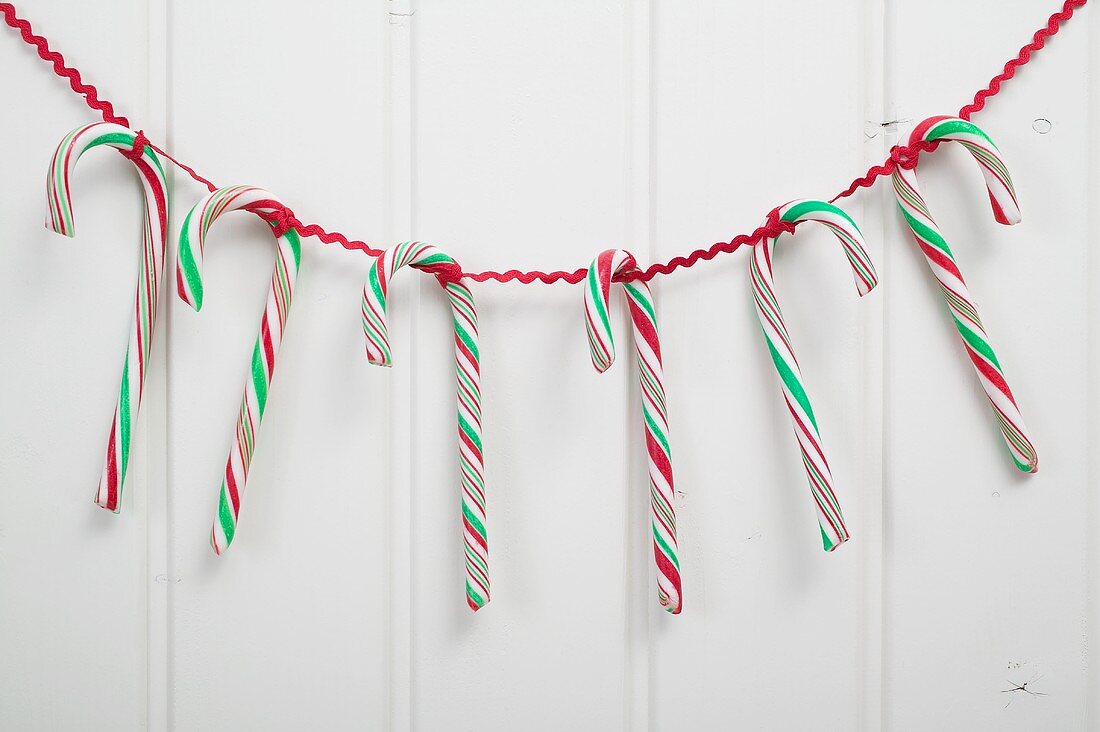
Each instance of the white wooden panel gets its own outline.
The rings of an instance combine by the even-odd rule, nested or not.
[[[1095,488],[1086,472],[1087,416],[1081,390],[1088,381],[1085,356],[1086,259],[1093,244],[1086,235],[1086,158],[1080,153],[1093,126],[1087,115],[1082,74],[1090,41],[1084,21],[1062,35],[975,119],[996,140],[1016,181],[1024,222],[1012,228],[994,223],[977,166],[965,151],[949,144],[921,162],[919,173],[928,202],[952,245],[1038,448],[1040,469],[1034,477],[1018,473],[1007,456],[986,401],[923,259],[900,224],[891,229],[888,264],[886,488],[888,497],[886,592],[887,723],[895,728],[1080,729],[1085,694],[1083,669],[1088,490]],[[946,3],[897,9],[893,93],[899,116],[918,122],[925,116],[951,112],[1022,43],[1021,30],[1037,24],[1034,3]],[[969,49],[965,56],[928,54],[925,34],[902,31],[937,13],[954,17],[936,28],[938,46]],[[1041,697],[1002,691],[1030,680]],[[1053,130],[1042,136],[1032,129],[1035,118],[1050,119]]]
[[[860,302],[840,246],[823,227],[804,226],[795,237],[783,237],[776,249],[778,292],[830,457],[838,494],[855,538],[832,554],[824,553],[798,449],[751,299],[746,250],[658,280],[678,477],[685,612],[681,618],[654,617],[654,724],[657,729],[703,729],[720,720],[766,720],[769,729],[854,729],[859,712],[858,639],[860,553],[869,550],[861,533],[861,461],[876,457],[863,428],[863,326],[882,294],[875,292]],[[863,3],[745,5],[707,2],[657,4],[655,71],[654,256],[661,260],[756,228],[771,208],[795,197],[830,197],[845,174],[865,166],[862,54],[858,29]],[[798,696],[798,704],[776,704],[783,688]],[[873,257],[882,244],[866,231]],[[821,43],[822,38],[843,35],[845,43]],[[862,223],[861,209],[847,208]]]
[[[273,244],[264,224],[239,213],[222,218],[212,229],[205,258],[206,302],[198,315],[173,296],[171,341],[172,535],[172,721],[176,729],[348,727],[349,720],[376,729],[386,720],[386,520],[381,480],[388,470],[386,435],[388,407],[385,385],[363,357],[358,303],[369,259],[311,239],[304,242],[301,269],[232,548],[222,557],[214,557],[207,539],[273,263]],[[223,185],[244,183],[264,186],[284,198],[302,218],[365,234],[379,233],[382,220],[382,69],[385,20],[381,3],[329,3],[305,13],[294,2],[268,3],[264,8],[211,2],[176,4],[172,18],[172,146]],[[176,223],[204,191],[183,181],[176,186]]]
[[[418,474],[414,484],[413,721],[416,729],[559,728],[581,719],[594,728],[619,727],[623,716],[624,520],[625,493],[645,501],[645,491],[624,481],[627,386],[634,377],[629,357],[601,377],[590,365],[583,321],[582,290],[565,284],[528,286],[490,284],[474,287],[481,319],[488,524],[494,600],[474,617],[461,596],[461,544],[453,413],[453,372],[449,315],[437,287],[428,279],[417,325],[418,395],[415,404]],[[586,266],[597,252],[622,242],[625,83],[622,5],[614,2],[565,2],[537,6],[488,1],[469,3],[417,2],[413,36],[416,188],[414,234],[441,245],[470,268]],[[621,353],[630,353],[626,323],[620,318]],[[532,683],[533,678],[553,679],[549,686]]]
[[[162,431],[152,433],[145,416],[138,421],[121,516],[97,508],[92,501],[100,475],[126,348],[137,271],[142,215],[142,190],[129,162],[104,149],[90,152],[77,168],[73,182],[77,237],[70,240],[45,229],[44,182],[54,147],[72,128],[96,119],[79,98],[9,32],[0,45],[5,111],[0,116],[0,134],[5,140],[0,181],[0,216],[4,265],[0,270],[0,368],[4,385],[0,423],[0,496],[5,509],[0,514],[0,639],[0,728],[13,730],[136,729],[145,718],[145,504],[147,452],[163,441]],[[122,113],[145,114],[144,47],[139,43],[102,44],[103,37],[143,37],[146,25],[141,3],[114,0],[93,6],[55,7],[46,2],[27,5],[41,32],[66,37],[65,51],[73,62],[93,65],[107,95],[127,100]],[[163,365],[165,353],[158,347],[151,357]]]

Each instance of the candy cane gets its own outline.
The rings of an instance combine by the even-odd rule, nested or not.
[[[246,384],[234,437],[221,487],[217,512],[211,532],[212,549],[219,555],[226,550],[234,538],[256,437],[265,410],[276,358],[282,339],[300,263],[300,238],[293,229],[277,237],[277,253],[265,309],[251,360],[250,377]],[[201,199],[188,213],[180,234],[176,273],[178,296],[199,312],[203,302],[202,260],[206,236],[213,221],[228,211],[245,210],[258,215],[274,227],[274,221],[268,215],[283,207],[278,198],[266,190],[249,186],[235,186],[218,189]]]
[[[638,359],[638,373],[647,447],[652,516],[653,550],[657,573],[658,602],[670,613],[679,614],[682,609],[682,592],[679,565],[674,498],[675,494],[664,386],[661,349],[653,298],[647,283],[639,280],[622,282],[627,298]],[[623,249],[602,251],[589,266],[584,293],[586,326],[593,365],[601,374],[611,366],[616,356],[609,315],[611,283],[615,276],[638,271],[637,264],[632,254]]]
[[[456,364],[457,415],[465,553],[467,605],[475,612],[490,601],[481,415],[480,362],[476,306],[471,291],[458,280],[440,277],[452,307]],[[430,245],[412,240],[387,250],[377,257],[370,269],[362,300],[362,318],[368,361],[373,364],[388,367],[392,365],[387,322],[387,298],[391,280],[397,270],[407,265],[434,273],[459,270],[456,260]]]
[[[766,342],[779,378],[801,452],[809,484],[816,508],[824,549],[831,552],[846,541],[849,535],[834,489],[832,475],[822,442],[817,422],[775,293],[773,267],[773,249],[779,236],[766,238],[754,248],[750,261],[750,277],[757,313]],[[866,295],[877,285],[877,274],[865,250],[863,237],[854,221],[842,210],[828,203],[812,200],[795,200],[771,212],[783,223],[815,221],[825,224],[840,241],[852,269],[860,296]]]
[[[1019,409],[951,249],[929,211],[920,191],[914,169],[909,170],[897,165],[892,177],[897,203],[939,285],[956,327],[997,419],[1003,439],[1016,466],[1022,471],[1030,473],[1038,472],[1038,457]],[[974,157],[982,171],[996,222],[1007,225],[1017,224],[1021,219],[1012,180],[995,144],[979,127],[965,120],[948,116],[936,116],[923,121],[911,132],[910,145],[920,141],[957,141]]]
[[[164,170],[158,157],[148,145],[142,145],[140,151],[134,152],[136,132],[116,124],[100,122],[76,128],[62,140],[53,156],[47,181],[48,212],[45,225],[56,232],[71,237],[75,234],[71,195],[71,178],[77,162],[84,153],[102,144],[123,151],[136,167],[144,190],[144,217],[138,282],[132,313],[132,325],[127,346],[118,400],[112,420],[104,466],[95,499],[97,505],[118,513],[127,469],[134,425],[140,404],[157,312],[161,270],[164,264],[167,230],[167,196]]]

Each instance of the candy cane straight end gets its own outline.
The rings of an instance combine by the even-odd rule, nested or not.
[[[237,518],[233,514],[226,497],[226,492],[224,488],[218,498],[218,514],[210,528],[210,547],[217,557],[223,555],[233,542],[233,536],[237,531]]]
[[[482,597],[468,588],[467,591],[467,602],[472,612],[476,612],[484,607],[489,603],[490,599],[488,596]]]
[[[1033,474],[1037,473],[1039,468],[1038,457],[1033,447],[1028,445],[1029,450],[1026,455],[1018,456],[1013,453],[1012,457],[1017,468],[1022,472],[1029,474]]]
[[[366,349],[366,353],[369,364],[386,368],[392,368],[393,365],[391,359],[384,357],[380,357],[372,352],[369,346]]]
[[[75,238],[75,230],[70,228],[66,230],[57,222],[52,221],[49,217],[45,221],[45,228],[53,232],[69,238]]]
[[[121,505],[121,484],[117,461],[116,442],[114,438],[115,430],[113,424],[112,429],[112,437],[109,441],[104,469],[93,502],[98,506],[113,513],[119,514]]]
[[[832,538],[821,528],[821,535],[823,543],[823,548],[826,553],[830,553],[836,550],[850,539],[850,535],[847,531],[846,527],[841,526],[842,532],[837,538]]]
[[[93,499],[94,504],[116,515],[120,514],[120,502],[116,500],[113,502],[102,498],[100,493],[97,492],[97,494]]]

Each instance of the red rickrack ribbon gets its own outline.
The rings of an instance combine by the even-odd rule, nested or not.
[[[129,159],[135,162],[139,161],[142,157],[149,142],[148,138],[145,135],[143,130],[138,130],[133,141],[132,146],[130,150],[122,150],[121,153]]]
[[[272,202],[264,202],[271,206],[272,211],[266,211],[261,215],[270,222],[272,226],[274,235],[281,238],[290,230],[297,230],[303,223],[295,217],[292,210],[283,205]]]
[[[415,267],[424,272],[435,276],[440,285],[445,288],[450,284],[460,282],[465,275],[459,263],[453,262],[444,262],[423,266]]]
[[[128,119],[115,114],[112,103],[99,98],[96,86],[83,83],[79,70],[66,65],[63,55],[50,49],[46,38],[34,34],[30,23],[18,16],[14,4],[2,2],[0,8],[5,23],[18,32],[26,44],[36,47],[39,56],[52,64],[55,75],[67,79],[73,91],[84,96],[88,106],[101,113],[103,120],[129,127]],[[1005,63],[1002,72],[993,77],[986,87],[975,93],[973,101],[960,109],[958,116],[969,121],[972,114],[983,109],[987,100],[999,93],[1003,84],[1012,79],[1019,68],[1029,63],[1032,58],[1088,0],[1065,0],[1059,11],[1052,14],[1045,25],[1034,33],[1030,42],[1021,48],[1016,56]],[[680,268],[692,267],[699,261],[712,259],[722,253],[730,253],[745,245],[754,246],[765,237],[792,230],[793,226],[769,217],[767,222],[749,235],[739,234],[727,242],[719,242],[705,249],[698,249],[685,256],[678,256],[665,263],[656,263],[644,270],[623,275],[623,280],[650,280],[659,275],[666,275]],[[464,278],[479,282],[487,281],[532,283],[537,281],[548,284],[563,281],[575,284],[585,279],[587,270],[583,268],[570,271],[524,271],[513,269],[502,271],[463,272],[457,265],[449,266],[442,276],[436,275],[442,284]],[[934,150],[938,144],[919,141],[909,146],[894,146],[884,164],[874,166],[831,199],[833,203],[875,183],[879,177],[890,175],[899,167],[910,169],[916,166],[920,154]],[[375,257],[383,251],[362,241],[350,239],[340,232],[329,232],[317,224],[304,224],[285,206],[268,215],[276,233],[281,235],[293,228],[303,237],[316,237],[325,243],[339,243],[348,250],[360,250]],[[139,131],[132,150],[123,154],[136,160],[147,145],[213,192],[218,188],[215,184],[152,143]]]

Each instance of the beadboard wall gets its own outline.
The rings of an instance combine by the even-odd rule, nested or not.
[[[1016,472],[924,261],[899,219],[886,181],[844,202],[866,236],[882,286],[859,300],[839,248],[824,227],[806,226],[777,249],[779,290],[854,539],[832,555],[823,552],[800,460],[751,302],[745,251],[655,280],[677,482],[684,613],[673,618],[657,608],[650,551],[644,438],[625,316],[616,312],[620,362],[600,377],[589,364],[579,286],[475,284],[481,327],[492,603],[474,616],[464,602],[449,309],[433,279],[403,272],[391,296],[393,370],[370,367],[364,356],[358,303],[370,259],[309,239],[234,544],[223,558],[209,551],[208,532],[275,249],[262,224],[242,214],[220,221],[208,239],[206,307],[193,313],[167,280],[122,510],[117,517],[92,505],[127,335],[140,225],[141,191],[127,161],[102,151],[85,157],[75,175],[76,239],[45,231],[43,181],[53,147],[68,130],[95,117],[10,30],[1,33],[0,313],[0,728],[7,730],[930,730],[1100,730],[1100,665],[1090,651],[1100,630],[1100,505],[1096,496],[1100,298],[1095,216],[1100,150],[1088,136],[1100,128],[1100,8],[1086,8],[975,120],[997,141],[1016,180],[1024,221],[1012,229],[994,223],[977,167],[960,146],[945,146],[919,166],[928,202],[954,245],[1041,455],[1038,475]],[[1050,1],[965,0],[730,3],[719,0],[561,0],[551,3],[421,0],[218,2],[21,0],[18,8],[145,133],[221,184],[258,184],[283,196],[300,216],[383,246],[413,237],[437,244],[469,269],[582,267],[602,248],[627,247],[647,264],[753,229],[772,206],[797,197],[830,197],[929,115],[955,112],[1055,9]],[[173,232],[204,189],[172,172]]]

